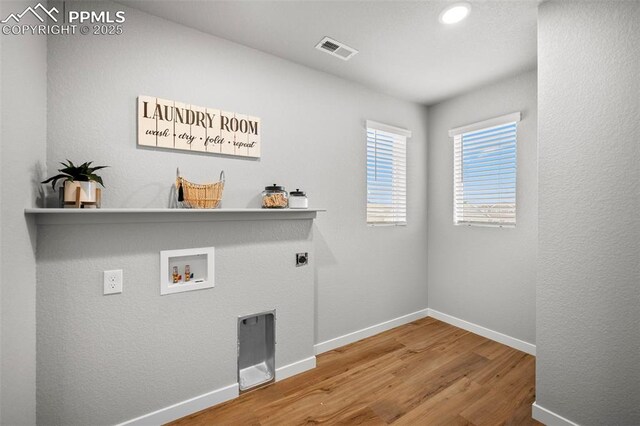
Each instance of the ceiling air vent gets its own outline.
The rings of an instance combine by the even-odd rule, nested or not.
[[[346,61],[359,52],[357,50],[342,43],[328,37],[324,37],[316,46],[316,49],[327,53]]]

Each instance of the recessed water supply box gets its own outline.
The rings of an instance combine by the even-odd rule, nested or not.
[[[275,381],[275,310],[266,312],[244,316],[238,318],[238,381],[240,391],[245,391]]]
[[[211,288],[215,286],[214,273],[214,247],[208,247],[204,248],[200,248],[160,251],[160,265],[161,295]]]

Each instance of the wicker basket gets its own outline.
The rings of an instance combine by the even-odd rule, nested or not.
[[[224,170],[220,175],[220,181],[214,183],[204,184],[197,184],[190,182],[178,175],[176,182],[178,205],[184,208],[191,208],[210,209],[217,208],[222,198],[225,180],[224,175]]]

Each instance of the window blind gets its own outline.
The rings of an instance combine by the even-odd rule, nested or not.
[[[516,113],[457,129],[453,129],[450,133],[454,140],[454,224],[501,226],[515,226],[516,220],[517,123],[520,119],[520,113]]]
[[[406,197],[407,193],[406,184],[407,163],[406,158],[406,145],[407,139],[412,133],[406,130],[370,121],[367,121],[367,223],[371,225],[406,225]]]

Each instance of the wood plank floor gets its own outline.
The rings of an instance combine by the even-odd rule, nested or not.
[[[521,425],[541,424],[531,419],[531,405],[535,398],[535,357],[431,318],[425,318],[318,356],[317,367],[313,370],[244,394],[236,399],[175,421],[172,425],[297,425],[301,424],[432,425]]]

